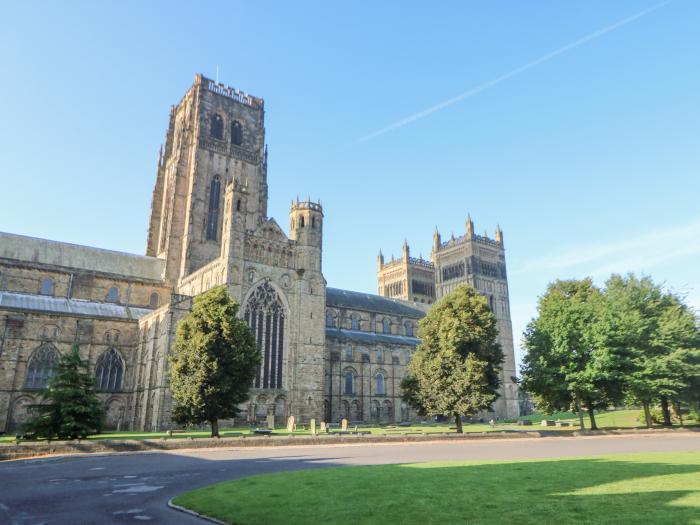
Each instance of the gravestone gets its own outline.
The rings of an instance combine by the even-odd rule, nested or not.
[[[291,433],[292,432],[294,431],[295,427],[295,420],[294,416],[289,416],[287,422],[287,431]]]
[[[553,420],[542,420],[541,422],[541,426],[555,426],[555,421]]]
[[[328,432],[328,428],[326,423],[325,421],[321,421],[320,426],[320,433],[326,433]]]
[[[311,420],[310,418],[310,431],[311,435],[316,435],[316,421],[313,417]]]
[[[275,419],[274,415],[267,415],[267,428],[271,430],[274,430],[275,426]]]
[[[347,419],[343,418],[341,421],[341,431],[347,431],[348,423]]]

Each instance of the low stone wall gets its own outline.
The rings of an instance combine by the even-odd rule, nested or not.
[[[145,440],[85,440],[63,441],[41,441],[0,444],[0,460],[10,460],[52,455],[107,453],[152,452],[185,449],[292,446],[315,445],[330,445],[384,443],[397,443],[494,439],[511,439],[608,435],[634,435],[687,432],[694,432],[690,429],[660,429],[656,430],[611,430],[603,431],[573,432],[563,431],[491,432],[458,434],[454,433],[418,435],[339,435],[298,436],[290,435],[223,437],[225,438],[176,438]]]

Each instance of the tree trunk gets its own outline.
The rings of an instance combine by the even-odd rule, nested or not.
[[[591,430],[598,430],[595,419],[594,412],[593,408],[589,406],[587,410],[589,417],[591,425]]]
[[[219,426],[218,419],[214,419],[210,421],[211,425],[211,437],[220,437],[219,432]]]
[[[681,407],[679,402],[673,402],[671,405],[673,411],[675,416],[679,419],[680,426],[684,426],[682,416]]]
[[[642,402],[645,418],[647,428],[652,428],[653,424],[649,407],[649,402],[645,400],[646,401],[642,401]]]
[[[578,399],[576,399],[575,402],[575,408],[577,413],[579,417],[580,425],[580,430],[585,430],[585,423],[582,410],[579,403]]]
[[[456,432],[461,434],[463,431],[461,415],[457,415],[457,413],[455,416]]]
[[[672,426],[671,417],[671,412],[670,414],[668,399],[662,396],[661,401],[661,405],[663,417],[663,426]]]

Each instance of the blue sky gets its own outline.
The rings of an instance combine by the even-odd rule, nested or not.
[[[690,302],[700,307],[700,103],[700,3],[693,1],[494,1],[484,2],[245,2],[1,2],[0,51],[2,118],[0,129],[0,230],[143,254],[158,147],[164,138],[170,104],[178,102],[198,71],[213,78],[219,65],[221,81],[265,99],[269,160],[270,213],[284,228],[290,200],[298,195],[322,199],[325,213],[324,272],[330,285],[374,293],[377,251],[399,254],[405,237],[415,255],[429,255],[434,226],[445,236],[462,234],[469,211],[479,232],[504,228],[516,342],[535,311],[537,298],[552,279],[591,276],[601,283],[610,272],[643,272],[687,295]],[[454,103],[417,119],[409,118],[441,103],[474,91]],[[410,121],[380,135],[375,133],[405,119]]]

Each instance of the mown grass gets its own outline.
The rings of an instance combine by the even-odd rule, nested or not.
[[[546,427],[547,431],[569,430],[578,429],[579,421],[575,414],[562,412],[551,415],[539,414],[524,416],[518,419],[529,419],[534,422],[532,426],[520,426],[514,423],[501,423],[494,425],[476,423],[464,425],[464,432],[469,433],[494,432],[534,431],[542,429],[539,424],[542,419],[561,420],[567,420],[573,422],[575,427]],[[408,427],[394,425],[376,426],[358,426],[359,431],[369,432],[373,435],[418,434],[428,435],[432,434],[455,433],[454,423],[427,423],[412,425]],[[206,430],[197,431],[175,432],[171,436],[166,432],[147,432],[133,431],[107,432],[91,436],[86,439],[97,439],[125,440],[162,439],[205,438],[210,437],[210,431]],[[599,429],[636,428],[644,428],[643,424],[637,419],[640,413],[639,409],[626,409],[596,413],[596,419]],[[246,436],[252,435],[252,430],[248,427],[226,428],[221,430],[222,437],[241,435]],[[6,443],[15,441],[15,435],[0,436],[0,443]],[[310,431],[300,425],[293,435],[309,435]],[[290,435],[285,428],[279,428],[273,431],[273,435]],[[684,424],[689,425],[698,424],[691,420],[685,420]],[[585,420],[586,428],[590,428],[588,416]],[[348,430],[355,430],[355,425],[349,425]],[[338,432],[338,428],[333,428],[330,433]]]
[[[690,525],[700,525],[700,451],[508,462],[437,463],[316,469],[257,476],[221,483],[186,493],[175,498],[175,503],[221,520],[239,525],[312,524],[325,523],[382,524],[433,524],[456,523],[483,524],[515,523],[520,524],[565,523],[606,524],[632,523]]]

